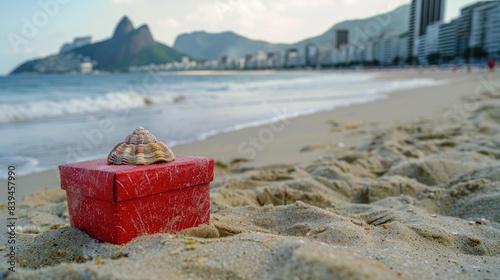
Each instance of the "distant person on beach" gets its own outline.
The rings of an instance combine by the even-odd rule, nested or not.
[[[495,68],[495,60],[493,58],[489,58],[488,62],[487,65],[488,63],[488,67],[490,71],[490,72],[494,72]]]

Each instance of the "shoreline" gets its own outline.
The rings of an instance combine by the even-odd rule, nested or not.
[[[387,73],[404,72],[427,71],[448,71],[454,66],[457,72],[461,71],[466,72],[469,66],[466,64],[445,64],[443,65],[423,65],[379,66],[357,66],[341,67],[337,68],[333,67],[311,68],[306,67],[294,68],[244,69],[208,69],[204,70],[198,69],[188,70],[154,70],[160,73],[170,73],[176,75],[182,75],[186,74],[191,75],[212,75],[219,74],[223,75],[228,74],[249,73],[262,74],[281,72],[329,72],[340,73],[344,72],[353,73]],[[0,74],[0,77],[32,75],[34,76],[39,75],[57,76],[58,75],[80,75],[84,76],[93,75],[133,74],[142,74],[148,72],[147,70],[140,71],[112,72],[100,71],[99,70],[95,73],[84,74],[76,72],[74,73],[37,73],[33,72],[27,73],[14,73]],[[473,71],[486,71],[488,66],[480,64],[475,64],[471,67]]]
[[[473,95],[475,88],[473,80],[479,85],[478,77],[485,74],[483,71],[470,73],[435,70],[435,71],[378,72],[376,79],[389,80],[398,80],[416,78],[430,78],[434,80],[446,80],[448,84],[432,86],[419,87],[412,89],[400,90],[384,93],[387,97],[372,101],[301,115],[272,123],[262,124],[210,135],[202,140],[198,140],[173,146],[174,153],[213,157],[216,161],[228,163],[232,161],[245,162],[241,165],[262,166],[283,163],[293,163],[314,159],[321,155],[321,150],[317,147],[307,152],[299,152],[305,145],[312,145],[343,144],[348,138],[352,145],[361,143],[368,135],[359,135],[352,137],[346,137],[345,133],[337,133],[333,135],[326,133],[329,127],[328,121],[353,124],[357,122],[370,123],[377,123],[382,126],[391,126],[397,121],[403,122],[435,114],[446,107],[450,107],[465,95]],[[59,176],[57,168],[48,170],[17,176],[20,188],[18,196],[45,189],[59,187]],[[407,108],[403,107],[410,104],[422,104],[421,95],[430,98],[437,92],[446,92],[434,101],[431,106],[416,106]],[[6,195],[0,192],[0,201],[5,201]],[[459,83],[468,84],[465,88],[456,87]],[[259,139],[259,134],[264,136],[272,139]],[[454,88],[456,92],[450,92],[447,87]],[[273,129],[273,124],[284,124]],[[0,183],[5,183],[6,179],[0,179]],[[253,142],[253,138],[257,138],[257,143]],[[260,140],[271,143],[259,143]]]

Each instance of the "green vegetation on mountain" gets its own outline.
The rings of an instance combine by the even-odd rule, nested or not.
[[[34,68],[39,62],[43,60],[44,59],[35,59],[26,62],[22,64],[13,70],[10,74],[23,73],[29,73],[34,72]]]
[[[145,48],[139,52],[124,59],[110,66],[110,68],[120,70],[126,70],[129,66],[134,65],[165,64],[174,61],[180,61],[185,54],[183,54],[176,50],[160,43],[155,43],[155,44]]]
[[[209,60],[217,59],[223,55],[227,55],[231,57],[243,57],[248,53],[255,53],[260,50],[267,51],[277,51],[285,49],[288,45],[284,44],[274,44],[263,41],[249,39],[230,31],[214,34],[203,31],[199,31],[188,34],[182,34],[177,37],[174,44],[174,48],[183,52],[195,58],[204,57]]]
[[[133,25],[127,17],[123,17],[117,26],[111,38],[100,42],[83,46],[70,51],[69,53],[55,55],[46,58],[29,61],[16,68],[12,73],[53,73],[64,72],[72,68],[56,65],[67,63],[78,64],[78,57],[85,57],[95,62],[94,69],[109,71],[127,71],[130,66],[137,66],[155,64],[163,64],[175,61],[180,61],[185,54],[163,44],[155,42],[147,25],[134,29]]]

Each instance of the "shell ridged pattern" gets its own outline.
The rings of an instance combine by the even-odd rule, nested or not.
[[[140,127],[131,134],[127,136],[125,141],[116,145],[108,155],[108,163],[118,165],[146,165],[161,162],[169,162],[175,160],[175,156],[169,147],[162,142],[158,141],[155,136],[148,131],[141,127]]]

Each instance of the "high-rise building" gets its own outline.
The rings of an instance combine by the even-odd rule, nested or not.
[[[499,10],[498,9],[500,2],[498,1],[493,1],[489,2],[484,2],[484,4],[474,8],[472,14],[471,30],[469,42],[469,47],[474,48],[480,48],[486,52],[496,52],[499,48],[498,44],[498,40],[492,40],[493,38],[498,37],[498,29],[495,30],[495,26],[498,27],[498,21],[500,18]]]
[[[347,46],[349,43],[349,31],[345,29],[339,29],[335,30],[335,47],[338,49],[342,47],[343,46]]]
[[[400,35],[392,33],[383,33],[380,40],[380,61],[381,65],[392,65],[395,61],[394,62],[395,59],[398,55],[398,51]]]
[[[427,27],[433,23],[442,21],[444,17],[445,4],[445,0],[412,0],[410,11],[409,33],[408,44],[408,58],[412,59],[414,55],[418,49],[417,38],[426,35]],[[419,42],[423,42],[420,38]]]
[[[388,65],[399,64],[403,63],[407,55],[407,47],[408,33],[399,34],[389,31],[385,31],[378,36],[369,38],[363,50],[364,58],[363,56],[364,61],[369,62],[377,62],[381,65]]]
[[[484,50],[487,52],[490,57],[496,57],[497,60],[500,59],[500,1],[496,1],[493,7],[487,11],[486,15],[487,19],[485,23],[485,33],[487,34],[485,42]]]
[[[310,43],[306,45],[305,55],[306,63],[307,68],[308,67],[315,67],[317,66],[319,53],[318,48],[315,43]]]
[[[457,27],[459,20],[459,18],[448,23],[440,25],[439,38],[439,52],[442,58],[446,61],[453,59],[457,54],[458,47],[457,36]]]
[[[374,59],[374,42],[373,37],[372,39],[368,39],[365,45],[365,54],[364,61],[368,62],[372,62]]]
[[[291,68],[298,66],[299,62],[298,51],[296,48],[290,48],[286,50],[285,55],[285,59],[284,66],[287,67],[293,67]]]
[[[471,33],[472,22],[473,12],[475,8],[483,5],[488,2],[492,2],[491,0],[486,2],[479,2],[465,7],[461,10],[461,14],[458,20],[457,25],[457,54],[460,56],[464,55],[465,52],[469,46]]]
[[[441,35],[440,34],[440,28],[442,24],[442,22],[435,22],[427,27],[427,33],[425,34],[426,40],[426,55],[439,52],[439,39]]]
[[[398,49],[398,60],[399,58],[398,64],[404,64],[406,59],[408,56],[408,41],[409,37],[408,33],[404,33],[399,36]]]
[[[416,62],[419,64],[427,64],[427,60],[426,43],[426,36],[424,35],[416,38],[415,43],[414,55],[416,58]]]
[[[463,8],[460,16],[457,20],[457,56],[464,56],[469,48],[479,48],[481,49],[490,55],[495,55],[500,49],[500,1],[481,1]]]

